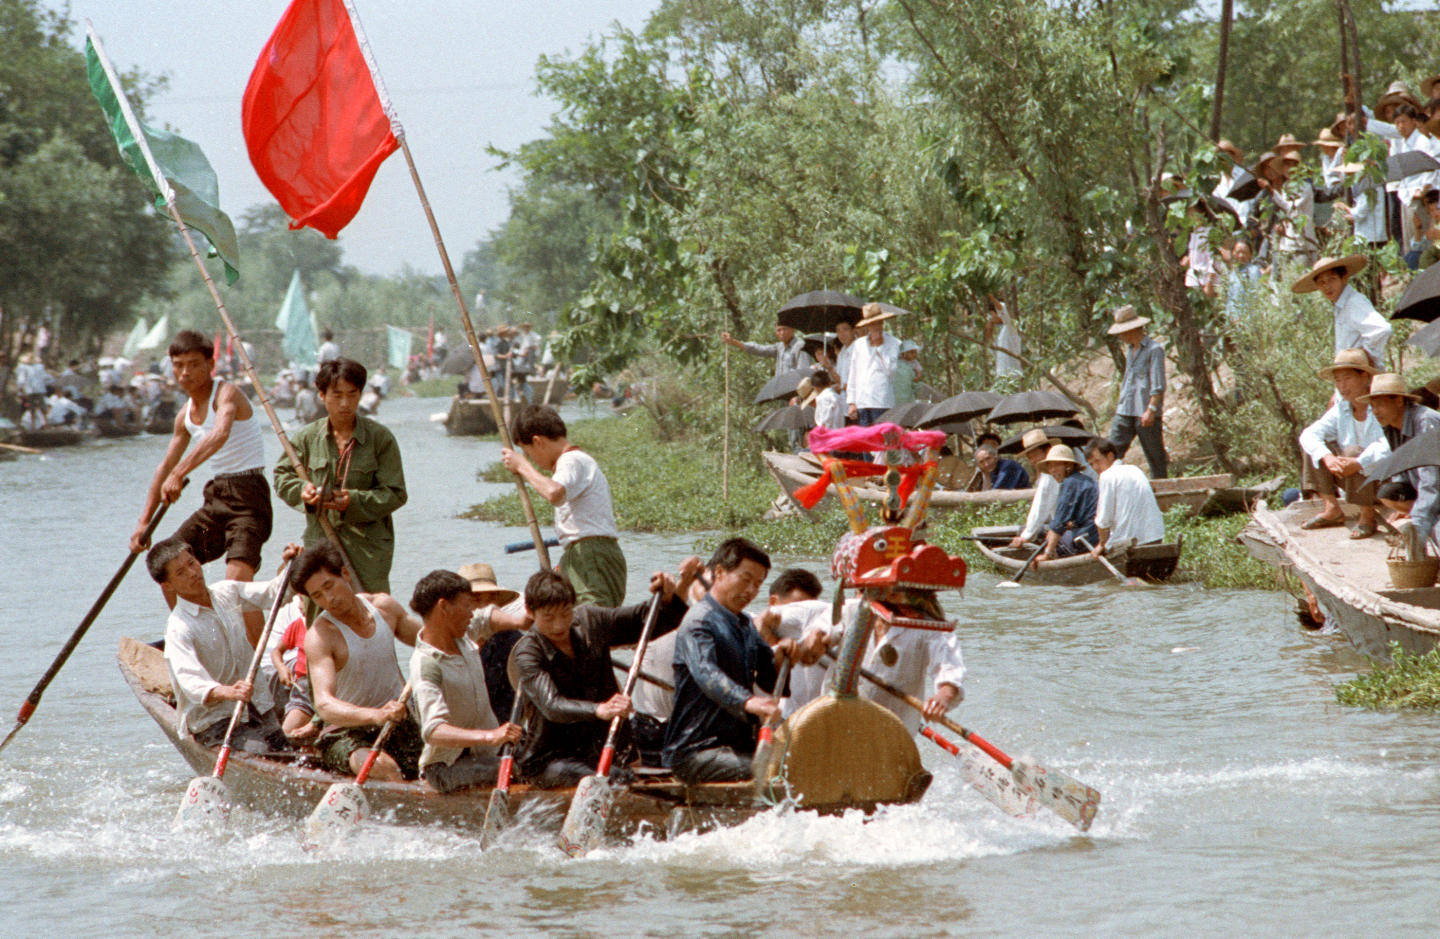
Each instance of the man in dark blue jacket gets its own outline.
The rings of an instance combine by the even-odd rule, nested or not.
[[[1096,481],[1082,472],[1082,466],[1071,447],[1060,443],[1051,447],[1045,459],[1038,464],[1040,471],[1049,473],[1061,483],[1055,509],[1047,530],[1045,548],[1036,560],[1041,561],[1078,554],[1090,550],[1077,542],[1082,536],[1092,547],[1096,542],[1098,532],[1095,520],[1098,503],[1098,487]]]
[[[714,579],[708,594],[691,606],[680,626],[674,655],[675,695],[673,711],[667,723],[662,762],[686,783],[750,779],[756,720],[779,719],[776,659],[798,654],[794,639],[783,639],[772,649],[761,638],[744,609],[758,594],[770,569],[769,555],[744,538],[732,538],[722,543],[708,564]],[[771,690],[773,696],[753,694],[753,687]]]
[[[985,490],[1009,490],[1030,488],[1031,482],[1023,467],[1015,460],[999,457],[995,448],[988,443],[978,447],[976,451],[976,465],[983,473],[986,481]]]

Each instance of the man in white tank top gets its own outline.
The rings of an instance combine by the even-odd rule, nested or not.
[[[397,722],[371,772],[371,779],[390,781],[416,778],[423,744],[414,709],[400,700],[405,682],[396,656],[395,639],[413,647],[422,624],[387,593],[355,593],[345,575],[343,559],[332,542],[322,541],[304,550],[291,567],[291,584],[297,593],[309,597],[321,610],[306,634],[305,651],[315,713],[326,723],[317,743],[327,770],[356,774],[369,755],[371,745],[386,722]]]
[[[176,381],[190,400],[175,418],[172,440],[154,475],[139,520],[130,540],[131,551],[145,550],[144,531],[153,512],[163,502],[172,503],[180,496],[184,480],[208,460],[215,475],[205,484],[202,507],[183,523],[172,536],[185,542],[202,564],[225,556],[225,580],[250,582],[261,562],[261,548],[272,532],[272,512],[269,486],[264,473],[263,431],[257,410],[235,385],[213,379],[213,350],[206,337],[189,329],[178,334],[168,350]],[[198,438],[197,446],[189,448],[192,438]]]

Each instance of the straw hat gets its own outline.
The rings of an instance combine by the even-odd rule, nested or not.
[[[34,352],[27,352],[21,355],[20,360],[21,364],[31,365],[35,364],[39,361]]]
[[[811,379],[807,377],[801,381],[797,387],[796,394],[800,401],[800,406],[803,407],[813,403],[814,399],[818,397],[818,392],[814,388]]]
[[[1216,151],[1228,154],[1238,162],[1243,155],[1239,147],[1229,140],[1223,138],[1216,144]]]
[[[1309,272],[1299,278],[1292,286],[1292,292],[1297,293],[1312,292],[1319,289],[1316,279],[1317,275],[1328,270],[1342,270],[1346,276],[1350,276],[1365,268],[1368,262],[1364,255],[1352,254],[1340,258],[1330,257],[1322,257],[1317,261]]]
[[[500,587],[497,582],[492,566],[482,561],[461,566],[457,573],[470,582],[473,593],[479,602],[501,606],[510,603],[521,595],[516,591]]]
[[[1113,310],[1114,324],[1106,331],[1110,335],[1119,335],[1141,327],[1151,322],[1149,318],[1139,316],[1133,305],[1127,304]]]
[[[1337,149],[1343,147],[1344,143],[1330,127],[1326,127],[1320,131],[1317,138],[1313,143],[1317,146],[1324,148],[1333,148]]]
[[[896,317],[897,313],[883,310],[879,304],[874,302],[865,304],[862,308],[863,318],[854,325],[857,330],[888,319]]]
[[[1419,103],[1415,98],[1404,81],[1396,81],[1391,83],[1377,101],[1377,109],[1382,105],[1389,103],[1408,103],[1418,107]]]
[[[1277,161],[1283,161],[1282,155],[1272,151],[1266,151],[1258,158],[1254,168],[1255,174],[1257,178],[1262,178],[1268,165]]]
[[[1040,470],[1047,470],[1052,463],[1067,463],[1079,466],[1079,462],[1070,446],[1063,444],[1053,444],[1039,465]]]
[[[1341,350],[1336,353],[1333,363],[1321,369],[1317,373],[1318,377],[1327,380],[1333,380],[1335,371],[1342,369],[1351,369],[1360,371],[1373,376],[1379,371],[1373,366],[1368,353],[1362,349],[1352,348]]]
[[[1274,152],[1279,153],[1287,149],[1292,149],[1297,150],[1304,147],[1304,143],[1290,133],[1284,133],[1272,148]]]
[[[1400,376],[1393,373],[1379,373],[1372,376],[1369,394],[1358,397],[1360,401],[1367,401],[1378,396],[1397,396],[1406,398],[1413,401],[1420,401],[1419,397],[1411,393]]]
[[[1440,73],[1426,78],[1421,81],[1419,86],[1423,97],[1428,100],[1437,96],[1436,91],[1436,84],[1440,82]]]
[[[1032,428],[1024,433],[1021,440],[1021,455],[1043,446],[1054,444],[1042,428]]]

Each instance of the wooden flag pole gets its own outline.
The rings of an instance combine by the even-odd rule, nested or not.
[[[485,364],[476,332],[449,256],[402,127],[395,113],[352,0],[344,0],[344,4],[382,106],[390,120],[392,131],[399,144],[433,237],[436,248],[461,317],[463,327],[486,392],[503,447],[514,450],[509,428],[504,420],[489,371]],[[542,568],[548,570],[552,565],[527,487],[523,479],[516,473],[515,480],[521,503]]]
[[[180,215],[175,203],[175,195],[148,146],[148,142],[98,37],[87,19],[86,24],[87,35],[113,89],[127,125],[165,202],[168,213],[178,228],[215,304],[254,390],[289,461],[303,483],[312,483],[307,470],[284,431],[283,426],[265,392],[249,356],[214,282],[206,268],[188,227]],[[336,532],[323,510],[318,510],[317,518],[325,535],[339,549],[351,580],[357,590],[364,589]]]
[[[730,348],[727,343],[724,353],[724,416],[722,454],[722,497],[728,508],[729,500],[729,458],[730,426]]]

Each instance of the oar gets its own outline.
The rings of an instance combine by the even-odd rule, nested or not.
[[[1023,759],[1013,759],[988,741],[943,715],[937,721],[980,749],[1007,769],[1020,789],[1083,831],[1088,830],[1097,812],[1101,796],[1099,792],[1063,773]],[[860,674],[866,679],[923,714],[924,704],[918,699],[862,668]]]
[[[612,719],[596,773],[581,780],[575,791],[559,836],[559,845],[570,857],[579,857],[598,846],[603,839],[606,825],[615,797],[614,789],[608,778],[614,756],[616,738],[624,715],[618,715]],[[644,654],[660,607],[661,591],[657,591],[648,610],[623,692],[628,698],[642,668]]]
[[[996,586],[1001,587],[1014,587],[1018,586],[1022,578],[1035,562],[1036,559],[1044,549],[1044,545],[1042,541],[1029,556],[1021,567],[1012,578],[1001,582]]]
[[[940,734],[927,724],[921,728],[920,734],[961,760],[963,773],[968,784],[1000,809],[1013,817],[1028,817],[1034,814],[1037,805],[1033,796],[1021,792],[1011,777],[996,763],[989,761],[982,763],[974,746],[962,750],[961,746]]]
[[[15,725],[0,743],[0,752],[6,747],[32,716],[48,686],[52,682],[141,553],[132,551],[112,577],[92,606],[20,708]],[[171,503],[161,502],[154,512],[146,529],[141,543],[148,543]]]
[[[179,827],[205,822],[224,822],[228,817],[231,801],[229,792],[223,778],[231,752],[232,738],[249,703],[248,699],[236,702],[212,775],[195,777],[187,787],[176,815],[174,825]],[[273,627],[289,593],[288,574],[292,562],[286,561],[279,574],[281,585],[255,649],[245,680],[253,684],[264,656]]]
[[[1144,582],[1138,578],[1128,577],[1122,574],[1102,552],[1096,556],[1103,565],[1115,578],[1121,584],[1125,586],[1145,586]],[[1077,536],[1075,540],[1089,551],[1093,550],[1092,546],[1084,536]]]
[[[362,788],[367,780],[384,744],[397,724],[393,721],[387,721],[370,748],[369,754],[353,782],[332,784],[307,819],[303,847],[311,849],[336,839],[355,827],[368,815],[369,805]],[[403,704],[407,703],[413,689],[408,682],[404,687],[398,700]]]
[[[513,757],[514,745],[507,742],[503,748],[496,783],[487,806],[480,839],[482,850],[491,843],[500,830],[509,823],[510,816],[508,798],[513,768]],[[524,706],[524,688],[517,688],[509,723],[516,724],[520,722]]]
[[[6,449],[29,454],[44,454],[43,450],[37,448],[5,442],[0,442],[0,448]]]
[[[536,543],[532,540],[509,543],[504,546],[505,553],[510,554],[520,553],[526,551],[534,550]],[[544,539],[544,544],[548,547],[554,547],[559,546],[560,542],[558,538],[554,537],[549,537]]]
[[[756,748],[752,758],[752,777],[757,796],[764,798],[773,798],[768,772],[773,746],[774,729],[778,721],[766,721],[759,730]],[[774,687],[774,697],[779,700],[790,674],[792,661],[787,657],[779,671]]]

